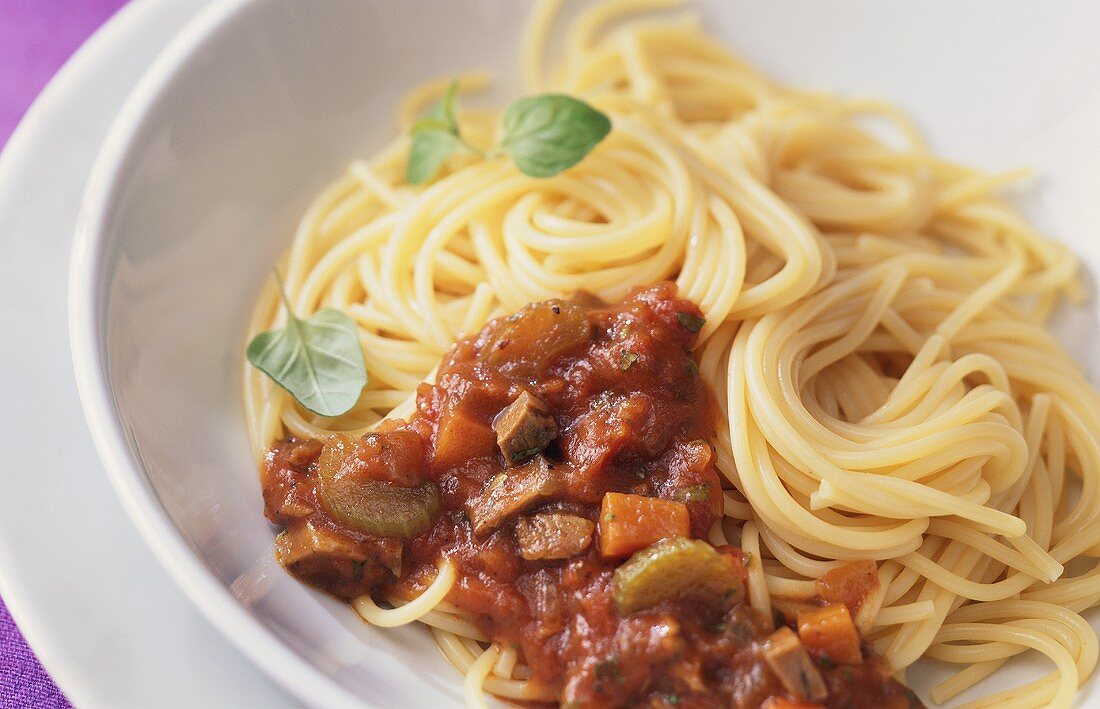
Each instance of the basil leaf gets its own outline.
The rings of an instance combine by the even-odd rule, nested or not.
[[[256,335],[248,345],[247,356],[251,363],[270,377],[310,411],[328,417],[344,414],[356,404],[367,381],[367,372],[354,321],[341,311],[326,308],[305,319],[300,319],[294,315],[284,295],[289,323],[283,328],[266,331]]]
[[[458,84],[457,80],[452,80],[442,100],[436,103],[429,112],[429,116],[436,118],[440,118],[449,125],[451,130],[455,135],[459,135],[459,128],[457,118],[457,94]]]
[[[533,177],[551,177],[576,164],[611,131],[611,123],[608,117],[585,103],[569,96],[556,93],[523,98],[510,105],[503,116],[504,136],[500,148],[512,156],[521,172]]]
[[[421,184],[433,178],[438,172],[447,158],[462,146],[457,117],[457,81],[452,81],[443,98],[432,105],[425,114],[414,123],[410,130],[413,140],[408,161],[406,165],[406,181],[411,184]]]
[[[416,120],[410,129],[410,133],[414,136],[424,130],[440,130],[459,135],[459,128],[457,120],[457,81],[452,81],[442,99],[431,105],[422,117]]]
[[[434,117],[426,116],[416,120],[413,124],[410,130],[410,134],[414,137],[426,131],[434,131],[451,132],[451,126],[444,121]]]
[[[410,184],[418,185],[431,180],[439,171],[443,164],[462,144],[460,138],[450,132],[434,129],[427,129],[415,134],[406,167],[406,181]]]

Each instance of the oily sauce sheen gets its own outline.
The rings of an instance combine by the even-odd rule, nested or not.
[[[443,557],[455,564],[458,578],[446,601],[466,611],[487,638],[519,650],[535,681],[555,689],[563,706],[754,707],[790,696],[762,658],[762,647],[771,630],[741,596],[731,605],[684,597],[667,598],[638,612],[620,613],[614,598],[613,575],[625,559],[601,554],[598,525],[605,492],[627,493],[682,504],[688,510],[690,537],[702,539],[722,514],[722,492],[709,440],[715,436],[718,408],[691,355],[703,315],[693,303],[676,297],[675,284],[661,282],[611,307],[587,297],[533,304],[514,315],[491,322],[476,336],[458,341],[441,362],[435,383],[419,386],[416,411],[408,421],[389,422],[361,439],[322,442],[289,438],[269,451],[262,479],[267,518],[286,528],[277,541],[279,560],[301,580],[345,599],[370,592],[375,598],[416,597],[433,579]],[[890,678],[864,647],[864,661],[850,666],[816,658],[830,695],[819,704],[774,706],[897,707],[920,706],[911,693]],[[553,438],[506,461],[493,421],[525,392],[552,431],[529,429],[525,440]],[[355,502],[381,484],[397,496],[409,491],[408,527],[395,534],[399,520],[387,520],[386,534],[372,534],[370,524],[357,525]],[[366,494],[325,497],[341,485],[359,485]],[[425,507],[424,485],[438,491],[438,507]],[[745,564],[738,549],[719,549],[734,566]]]

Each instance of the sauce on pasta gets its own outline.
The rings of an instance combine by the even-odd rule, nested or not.
[[[746,603],[746,560],[740,548],[701,541],[721,515],[724,498],[710,442],[716,432],[717,406],[691,355],[703,314],[668,282],[638,292],[615,307],[558,300],[537,303],[487,325],[478,335],[460,340],[444,357],[434,384],[420,385],[416,412],[406,421],[392,421],[357,439],[341,435],[324,442],[289,439],[271,450],[263,477],[267,516],[287,528],[276,541],[278,558],[300,579],[341,597],[418,598],[437,579],[441,559],[453,565],[456,575],[446,601],[466,615],[488,641],[517,649],[531,671],[531,682],[565,706],[755,706],[791,700],[832,707],[902,707],[920,705],[862,645],[851,619],[873,584],[848,573],[823,586],[822,598],[764,616]],[[382,493],[391,508],[383,529],[374,501]]]

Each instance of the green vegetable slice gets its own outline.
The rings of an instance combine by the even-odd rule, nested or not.
[[[402,487],[386,482],[341,477],[336,479],[322,479],[320,487],[322,502],[334,518],[350,527],[375,536],[408,539],[414,537],[430,528],[438,518],[441,504],[438,488],[433,482],[427,480],[414,487]]]
[[[612,589],[616,608],[622,616],[650,608],[664,601],[681,597],[693,597],[726,610],[743,597],[743,582],[728,558],[703,541],[679,537],[672,537],[658,542],[636,553],[614,571]]]

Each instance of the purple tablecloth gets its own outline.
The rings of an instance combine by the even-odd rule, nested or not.
[[[0,0],[0,149],[4,145],[24,112],[48,80],[84,40],[127,0]],[[6,608],[0,599],[0,709],[52,708],[70,706],[28,647]]]

